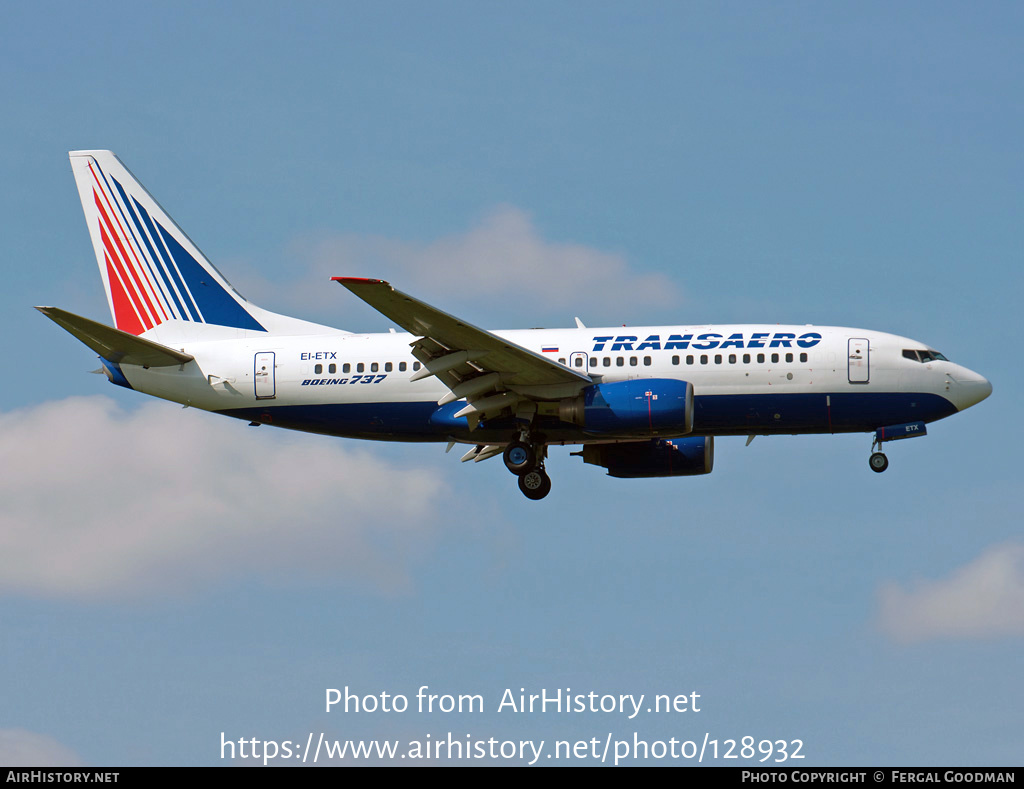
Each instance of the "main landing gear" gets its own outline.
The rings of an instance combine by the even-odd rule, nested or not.
[[[551,480],[542,467],[538,466],[525,474],[518,477],[518,485],[523,494],[528,498],[532,500],[540,500],[547,496],[551,489]]]
[[[504,448],[503,459],[508,470],[517,476],[519,488],[526,497],[532,500],[540,500],[547,496],[551,489],[551,481],[544,469],[544,458],[547,448],[530,440],[528,435],[522,435]]]
[[[521,476],[537,465],[536,451],[532,444],[518,439],[509,443],[505,448],[503,454],[503,459],[508,470],[514,474]]]

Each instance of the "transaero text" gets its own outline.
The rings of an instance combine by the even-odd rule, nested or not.
[[[747,336],[743,333],[733,333],[726,337],[721,333],[710,332],[696,335],[690,333],[669,335],[663,342],[661,335],[650,335],[641,340],[639,335],[610,335],[593,337],[593,352],[681,350],[693,349],[700,350],[735,348],[791,348],[793,341],[799,348],[812,348],[822,340],[822,334],[815,332],[808,332],[798,336],[789,332],[757,332]]]

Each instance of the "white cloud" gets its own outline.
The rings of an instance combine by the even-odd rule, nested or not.
[[[373,236],[346,235],[300,240],[294,244],[289,255],[309,266],[297,276],[271,283],[251,275],[239,281],[241,291],[255,302],[280,309],[338,312],[342,293],[328,285],[331,276],[348,275],[388,279],[399,289],[414,294],[451,294],[449,300],[472,299],[500,310],[509,305],[522,317],[543,310],[623,313],[641,305],[647,308],[668,306],[680,298],[674,283],[662,274],[636,273],[621,255],[577,244],[549,241],[541,238],[527,213],[512,206],[500,206],[467,232],[428,242],[408,242]]]
[[[78,767],[83,765],[82,760],[72,751],[48,736],[20,729],[0,729],[0,764],[24,767]]]
[[[407,586],[409,568],[432,538],[438,495],[444,491],[439,472],[396,467],[343,440],[289,433],[161,403],[148,403],[129,413],[104,396],[47,403],[0,416],[0,590],[50,596],[121,596],[138,593],[188,593],[194,586],[244,575],[286,579],[297,577],[353,581],[391,591]]]
[[[881,608],[880,619],[883,630],[898,641],[909,642],[938,638],[986,638],[1011,635],[1024,635],[1024,544],[1009,542],[991,548],[976,559],[942,580],[917,582],[906,590],[894,583],[885,585],[880,592]]]

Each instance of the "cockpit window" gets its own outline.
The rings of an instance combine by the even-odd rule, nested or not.
[[[903,357],[915,361],[923,363],[934,361],[949,361],[946,357],[937,351],[925,349],[920,350],[904,349],[902,352]]]

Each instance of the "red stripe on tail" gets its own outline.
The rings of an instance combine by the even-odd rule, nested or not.
[[[111,270],[114,274],[113,279],[109,279],[112,293],[115,280],[124,294],[126,301],[126,306],[130,308],[135,316],[136,321],[143,325],[138,334],[150,328],[147,317],[141,306],[138,294],[134,292],[134,285],[128,277],[124,270],[124,266],[118,255],[105,227],[101,221],[100,226],[101,239],[105,249],[108,266],[108,276]],[[116,310],[115,317],[117,318],[118,328],[128,331],[121,326]]]
[[[127,284],[131,286],[135,295],[133,300],[143,318],[144,322],[148,324],[146,328],[151,328],[159,322],[152,317],[158,315],[139,280],[136,271],[131,265],[126,252],[101,201],[98,193],[94,190],[95,201],[103,221],[100,226],[105,245],[112,259],[118,264]],[[118,251],[114,251],[111,239],[111,235]]]
[[[106,259],[108,279],[115,316],[115,322],[118,329],[136,335],[142,334],[145,328],[141,323],[133,307],[129,297],[122,286],[108,255]]]

